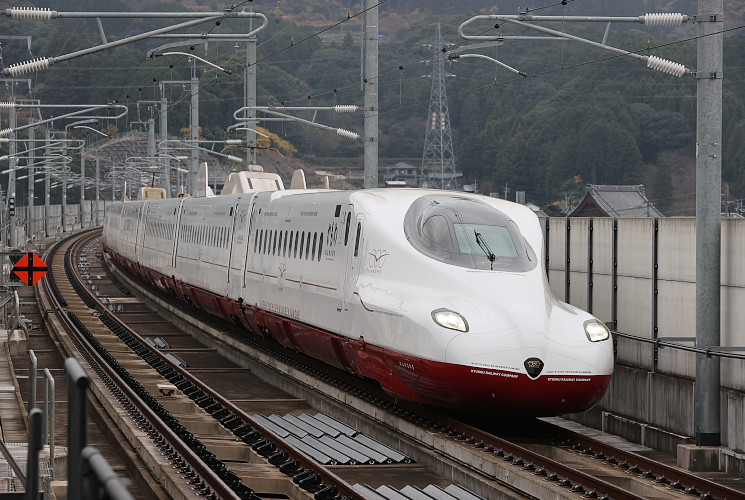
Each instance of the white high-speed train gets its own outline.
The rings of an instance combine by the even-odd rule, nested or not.
[[[610,383],[613,367],[613,347],[607,327],[591,315],[554,298],[545,278],[542,232],[537,217],[525,206],[483,196],[438,190],[380,189],[353,191],[282,189],[281,180],[251,184],[250,173],[243,173],[243,193],[201,197],[112,203],[106,214],[103,235],[105,252],[135,275],[186,302],[337,367],[377,381],[388,393],[413,402],[507,415],[553,415],[587,410],[599,400]]]

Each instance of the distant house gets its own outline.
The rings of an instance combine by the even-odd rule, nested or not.
[[[419,183],[419,172],[417,167],[404,162],[400,162],[392,166],[391,166],[386,169],[385,181],[387,187],[418,187]]]
[[[645,196],[643,185],[588,185],[586,194],[575,209],[570,213],[568,217],[615,217],[622,218],[637,217],[664,217]]]

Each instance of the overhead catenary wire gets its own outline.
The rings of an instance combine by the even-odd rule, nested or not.
[[[313,34],[297,42],[293,42],[289,45],[262,58],[257,63],[264,62],[299,45],[328,30],[338,26],[362,14],[364,10],[355,14],[347,14],[346,18],[321,31]],[[527,76],[534,78],[556,73],[561,71],[602,62],[621,56],[613,55],[607,57],[599,58],[559,68],[534,73]],[[512,83],[521,79],[512,78],[500,81],[494,81],[489,84],[450,94],[450,98],[461,96]],[[423,105],[429,101],[421,101],[407,104],[401,100],[397,108],[382,112],[378,111],[378,115],[384,115]],[[173,64],[171,67],[160,72],[157,77],[153,77],[151,82],[138,87],[126,96],[128,100],[133,93],[141,92],[161,79],[164,74],[173,69]],[[349,85],[314,93],[310,97],[314,98],[348,89],[358,84],[354,83]],[[696,40],[698,36],[677,41],[660,44],[643,50],[644,51]],[[222,82],[227,78],[221,75],[212,82],[199,83],[199,88],[204,89],[218,82]],[[169,108],[184,101],[191,93],[187,92],[177,101],[169,104]],[[287,103],[306,100],[308,96],[288,99],[282,101]],[[395,68],[377,75],[379,79],[397,70]],[[743,25],[720,31],[722,33],[742,29]],[[560,4],[552,4],[544,7],[531,9],[532,11]],[[376,7],[390,1],[384,0],[375,5]],[[234,7],[242,6],[249,1],[245,0]],[[120,102],[122,97],[111,102]],[[156,110],[155,117],[159,114],[161,110]]]

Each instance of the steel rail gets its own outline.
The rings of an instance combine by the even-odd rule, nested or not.
[[[589,474],[565,465],[555,460],[479,429],[463,423],[449,417],[442,417],[438,419],[445,425],[462,432],[457,436],[466,441],[473,440],[473,444],[481,448],[485,453],[489,453],[515,465],[520,465],[525,470],[532,470],[535,475],[545,476],[547,480],[554,480],[561,486],[586,495],[593,491],[596,498],[606,498],[614,500],[639,500],[647,498],[633,493]]]
[[[174,432],[141,399],[90,344],[84,337],[65,312],[56,295],[52,290],[48,281],[44,280],[43,287],[45,292],[53,304],[54,310],[50,312],[56,315],[59,322],[70,337],[77,345],[81,355],[85,356],[93,370],[97,364],[100,370],[96,370],[99,374],[103,374],[110,379],[123,394],[138,410],[147,420],[154,429],[163,436],[182,458],[200,477],[211,490],[224,499],[240,499]],[[48,262],[52,261],[63,244],[76,237],[80,238],[77,245],[73,243],[71,247],[82,246],[81,241],[91,240],[97,236],[100,228],[88,230],[82,238],[80,234],[71,236],[55,244],[46,252],[44,260]],[[65,259],[70,258],[74,252],[66,252]]]
[[[570,430],[562,429],[559,433],[570,443],[572,448],[582,453],[623,469],[630,469],[635,468],[636,473],[653,481],[658,484],[666,484],[675,489],[682,490],[691,495],[705,495],[707,499],[745,499],[745,494],[725,486],[693,474],[681,469],[675,468],[629,451],[614,447],[596,439],[582,435]]]
[[[240,418],[244,424],[248,424],[262,434],[264,439],[268,439],[276,443],[281,443],[281,447],[288,453],[288,460],[297,460],[302,467],[315,473],[325,482],[336,487],[339,493],[351,499],[357,499],[364,500],[364,496],[339,476],[313,459],[303,452],[287,442],[280,436],[254,419],[247,413],[177,364],[174,363],[157,349],[146,342],[141,336],[108,310],[99,297],[91,294],[91,298],[97,303],[96,308],[101,318],[106,317],[108,321],[116,325],[138,341],[140,345],[156,358],[205,394],[213,399],[224,408]]]
[[[412,422],[423,421],[434,421],[440,424],[424,426],[439,432],[443,432],[455,441],[460,441],[506,461],[510,461],[515,465],[542,476],[574,491],[580,491],[602,498],[622,500],[646,498],[620,488],[609,482],[598,478],[589,473],[570,468],[557,461],[485,432],[439,414],[435,416],[429,412],[424,412],[407,406],[405,411],[399,412],[395,404],[392,411]],[[606,461],[609,467],[614,465],[619,471],[638,475],[639,484],[645,484],[644,477],[660,486],[665,486],[690,494],[703,491],[702,498],[745,498],[738,492],[725,487],[720,491],[716,483],[705,481],[697,483],[689,479],[696,476],[683,474],[679,477],[667,472],[667,465],[657,464],[664,473],[650,477],[649,472],[659,470],[643,465],[639,456],[632,454],[635,458],[630,458],[628,468],[622,464],[626,460],[621,458],[623,451],[610,447],[607,453],[616,457],[617,461]],[[449,460],[453,460],[470,468],[483,477],[494,480],[490,473],[479,470],[477,466],[464,462],[438,448],[437,453]],[[211,396],[221,400],[220,396],[210,392]],[[366,400],[381,407],[373,399]],[[664,477],[673,478],[669,481],[663,481]],[[234,413],[242,413],[237,408]],[[683,484],[692,486],[679,487]]]

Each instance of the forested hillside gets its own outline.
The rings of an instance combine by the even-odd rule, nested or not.
[[[463,170],[466,183],[477,181],[482,192],[526,190],[528,199],[543,204],[582,193],[585,184],[645,183],[648,193],[662,211],[674,215],[693,203],[692,169],[695,162],[696,83],[692,77],[678,78],[647,69],[642,62],[570,42],[513,42],[480,51],[530,75],[525,79],[484,60],[466,59],[446,64],[448,101],[457,169]],[[271,23],[258,37],[258,104],[317,105],[361,103],[358,3],[333,0],[255,2],[243,4],[268,15]],[[421,158],[430,97],[430,45],[439,22],[445,39],[460,47],[457,27],[474,14],[516,12],[518,6],[539,7],[544,2],[464,0],[458,3],[391,0],[381,6],[380,87],[380,170],[403,159],[417,166]],[[33,75],[31,96],[45,103],[126,103],[131,110],[126,122],[117,124],[120,132],[133,128],[156,113],[147,102],[160,98],[160,82],[189,79],[189,66],[184,58],[146,60],[145,52],[157,43],[143,42],[68,61]],[[742,19],[742,5],[730,2],[726,17],[731,28],[725,43],[724,179],[733,198],[745,198],[745,39],[730,19]],[[233,111],[242,105],[246,45],[212,42],[194,47],[194,53],[233,71],[232,75],[200,67],[200,122],[204,138],[222,138],[233,121]],[[6,65],[38,56],[53,57],[101,43],[94,20],[63,19],[46,22],[22,22],[0,18],[0,30],[9,35],[32,35],[32,54],[27,53],[25,41],[2,41],[2,63]],[[611,31],[608,43],[619,48],[668,58],[696,70],[696,41],[675,42],[696,36],[694,24],[666,29],[621,25]],[[361,167],[362,144],[308,126],[275,123],[265,125],[297,147],[296,156],[324,164]],[[223,3],[207,0],[184,2],[55,0],[33,3],[61,10],[180,10],[186,7],[222,9]],[[578,2],[539,12],[545,15],[638,15],[646,12],[647,1],[614,2],[605,0]],[[164,85],[170,103],[169,124],[174,135],[188,123],[189,86]],[[104,20],[109,39],[154,29],[158,20]],[[318,122],[362,132],[362,114],[338,116],[318,114]],[[555,24],[551,27],[596,40],[602,39],[604,26]],[[340,43],[323,43],[318,33],[349,15],[351,19],[325,32],[343,34]],[[695,13],[695,0],[664,2],[665,10]],[[524,34],[485,22],[477,28],[485,33]],[[216,30],[248,29],[227,21]],[[16,98],[27,94],[23,85],[14,85]]]

